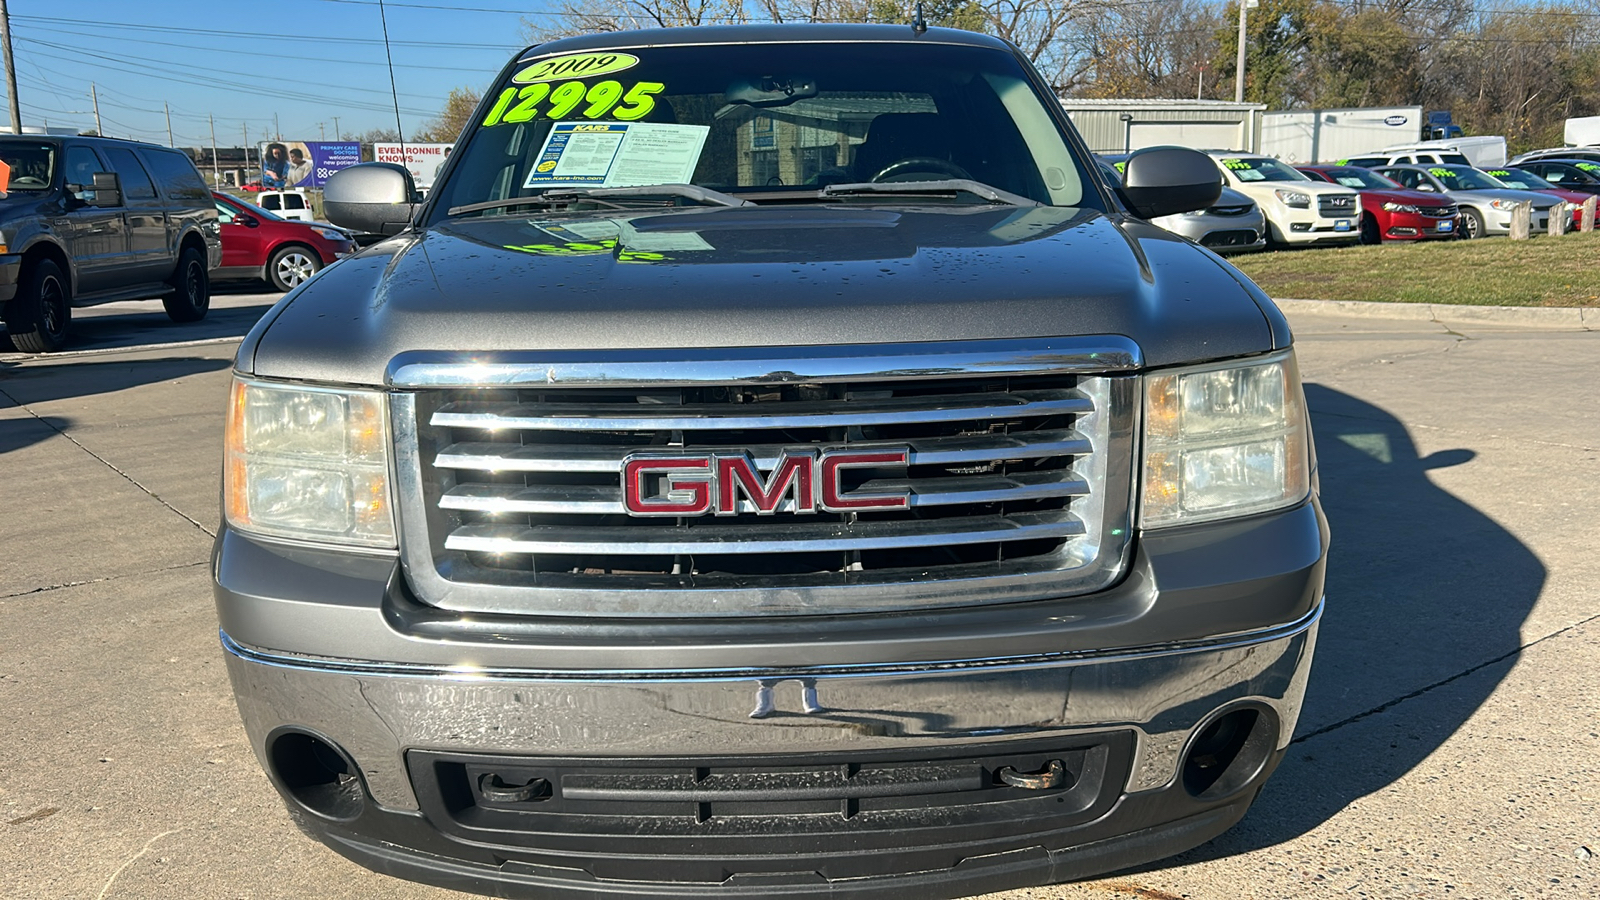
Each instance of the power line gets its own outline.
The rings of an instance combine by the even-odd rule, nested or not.
[[[14,21],[38,22],[79,27],[112,29],[193,35],[227,39],[243,39],[259,44],[260,35],[219,30],[105,21],[94,22],[52,17],[26,16],[13,16]],[[525,45],[497,47],[480,42],[474,43],[460,43],[425,41],[397,41],[393,45],[443,49],[454,49],[496,52],[507,55]],[[345,44],[382,45],[383,40],[375,38],[337,37],[322,35],[295,35],[294,40],[301,43],[310,42]]]

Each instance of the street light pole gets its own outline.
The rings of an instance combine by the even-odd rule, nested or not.
[[[214,114],[208,114],[210,125],[212,152],[213,184],[213,188],[220,188],[221,184],[220,175],[218,164],[218,155],[215,131]]]
[[[3,39],[4,62],[6,82],[9,99],[12,133],[18,135],[22,134],[22,128],[12,45],[12,38],[9,14],[6,5],[6,0],[0,0],[0,35]]]
[[[1236,68],[1235,102],[1243,103],[1244,99],[1246,48],[1246,9],[1259,7],[1259,0],[1240,0],[1239,15],[1239,26]]]
[[[164,100],[164,109],[166,117],[167,128],[169,135],[169,147],[174,147],[175,143],[172,129],[170,113],[170,103]]]
[[[97,136],[104,136],[98,105],[96,85],[91,81],[91,92],[92,106],[96,124],[95,129]]]

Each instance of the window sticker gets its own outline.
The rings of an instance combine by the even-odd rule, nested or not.
[[[563,55],[539,61],[520,70],[511,77],[514,84],[527,84],[571,79],[588,78],[620,72],[636,66],[640,59],[630,54],[610,51]]]
[[[522,187],[611,187],[690,183],[709,131],[709,126],[626,122],[598,123],[559,122],[554,125]]]
[[[1429,174],[1437,178],[1447,180],[1454,178],[1455,176],[1453,172],[1447,169],[1436,167],[1427,170]]]
[[[544,82],[503,90],[483,122],[483,127],[529,122],[542,116],[557,120],[569,118],[601,119],[609,115],[624,121],[635,121],[648,115],[656,106],[654,95],[665,90],[665,84],[654,82],[639,82],[626,89],[619,81],[607,80],[590,85],[577,80],[554,85]]]
[[[1496,177],[1504,177],[1512,175],[1510,171],[1502,169],[1495,169],[1493,170],[1487,170],[1487,174]]]
[[[1226,158],[1222,161],[1225,168],[1232,170],[1248,170],[1252,167],[1243,160],[1235,158]]]
[[[1580,169],[1589,172],[1600,172],[1600,165],[1587,162],[1579,162],[1574,165]]]

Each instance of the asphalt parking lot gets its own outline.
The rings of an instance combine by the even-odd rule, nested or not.
[[[1484,323],[1294,314],[1317,439],[1323,494],[1334,537],[1325,617],[1307,702],[1291,752],[1244,822],[1216,841],[1175,859],[1096,882],[1017,891],[995,897],[1237,900],[1302,897],[1574,898],[1600,896],[1600,556],[1595,539],[1600,480],[1600,332]],[[463,896],[375,876],[298,835],[250,752],[237,717],[217,641],[206,566],[216,525],[222,413],[233,344],[276,296],[239,293],[217,298],[214,314],[199,326],[168,326],[157,304],[103,306],[78,319],[84,351],[42,358],[0,352],[0,803],[0,894],[8,898],[422,898]]]

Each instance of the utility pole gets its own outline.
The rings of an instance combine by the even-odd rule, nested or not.
[[[245,167],[248,171],[250,167],[250,157],[249,148],[248,127],[247,122],[241,121],[241,128],[242,140],[245,157]]]
[[[9,15],[5,0],[0,0],[0,38],[3,38],[3,48],[5,72],[12,127],[12,133],[18,135],[22,133],[21,117],[12,47],[12,38]]]
[[[1259,7],[1259,0],[1240,0],[1239,15],[1239,27],[1236,71],[1235,102],[1244,102],[1246,45],[1246,9]]]
[[[169,102],[164,101],[164,109],[166,117],[166,121],[169,138],[169,147],[175,146],[171,122]]]
[[[96,85],[91,81],[91,96],[94,115],[96,124],[95,128],[97,136],[104,136],[98,105]]]
[[[336,116],[331,117],[334,124],[336,142],[338,140],[343,140],[339,125],[339,117]]]
[[[325,123],[319,121],[318,125],[319,131],[319,140],[324,141],[326,140]]]
[[[212,153],[213,183],[215,187],[221,185],[218,163],[218,155],[215,131],[214,114],[208,114],[210,125]]]
[[[274,112],[274,126],[275,140],[282,141],[281,128],[279,125],[279,120],[278,113]]]

